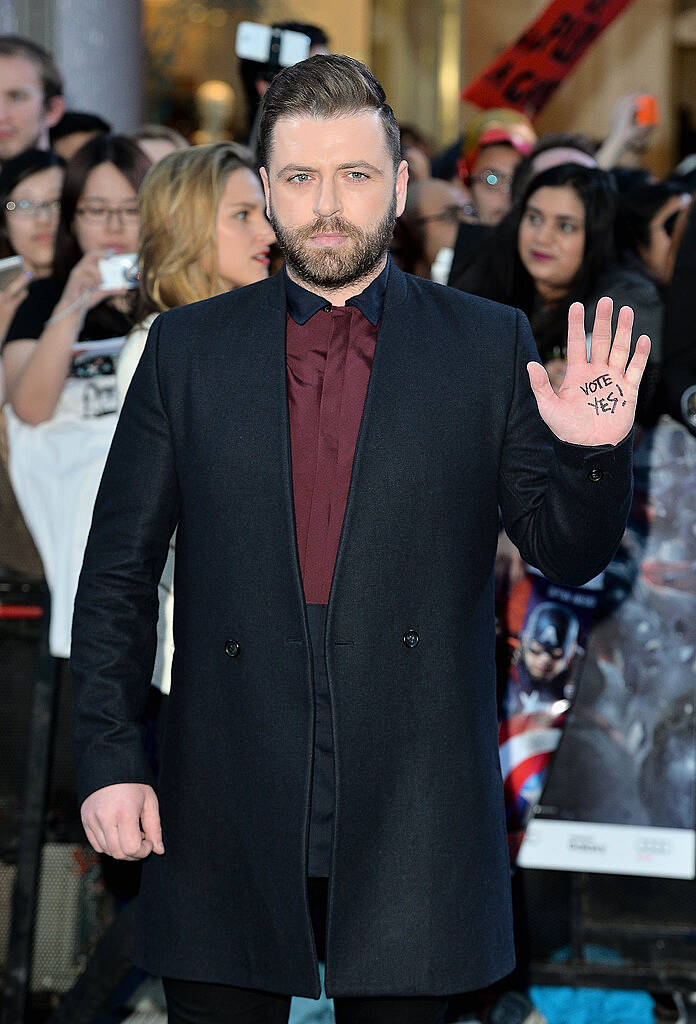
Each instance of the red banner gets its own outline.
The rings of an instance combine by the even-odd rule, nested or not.
[[[520,38],[492,63],[462,92],[462,97],[484,109],[499,107],[515,108],[534,118],[548,101],[558,86],[604,29],[630,4],[633,0],[553,0],[536,21],[528,27]]]

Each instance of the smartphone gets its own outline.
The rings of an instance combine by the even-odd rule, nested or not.
[[[23,257],[19,256],[11,256],[6,258],[0,259],[0,292],[7,287],[15,280],[25,272],[25,266]]]
[[[238,25],[235,42],[235,52],[238,57],[261,63],[276,63],[283,67],[293,65],[309,57],[311,41],[307,35],[295,31],[275,29],[265,25],[242,20]]]
[[[137,253],[118,253],[103,258],[98,261],[102,287],[108,289],[132,289],[138,286],[138,258]]]
[[[659,124],[659,110],[657,97],[653,94],[643,94],[636,97],[635,106],[635,123],[642,126],[655,126]]]

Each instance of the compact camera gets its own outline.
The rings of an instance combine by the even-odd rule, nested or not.
[[[137,253],[117,253],[110,256],[101,258],[98,262],[101,278],[101,287],[107,289],[132,289],[137,287],[139,278]]]

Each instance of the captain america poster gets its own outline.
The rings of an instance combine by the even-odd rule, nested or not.
[[[500,697],[499,748],[505,795],[507,826],[511,856],[513,860],[521,843],[529,814],[540,798],[553,756],[560,740],[567,712],[571,706],[583,660],[584,648],[597,603],[597,591],[601,584],[601,578],[582,588],[561,587],[552,583],[533,570],[529,570],[524,578],[513,587],[498,625],[505,629],[502,648],[508,669],[503,678]]]
[[[656,427],[644,433],[634,453],[635,487],[633,506],[622,544],[606,571],[591,626],[585,634],[579,617],[578,648],[569,663],[572,629],[556,614],[556,662],[545,649],[554,639],[552,617],[538,615],[536,626],[522,628],[507,698],[513,714],[502,720],[501,731],[508,745],[523,709],[539,716],[538,704],[548,704],[547,730],[557,729],[558,742],[535,778],[531,747],[508,758],[508,813],[528,812],[528,822],[516,862],[522,867],[693,879],[696,859],[694,824],[696,813],[696,440],[682,425],[664,416]],[[531,667],[521,668],[526,646],[531,652]],[[550,585],[543,598],[555,601]],[[534,624],[532,609],[526,621]]]

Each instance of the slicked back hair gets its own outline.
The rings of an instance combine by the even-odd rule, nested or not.
[[[337,118],[352,116],[371,110],[378,112],[385,131],[385,140],[396,171],[401,159],[400,131],[392,108],[387,104],[384,89],[367,66],[350,57],[332,54],[326,55],[318,54],[285,69],[276,75],[263,98],[259,129],[259,163],[267,168],[272,147],[274,126],[279,119],[300,117]]]

